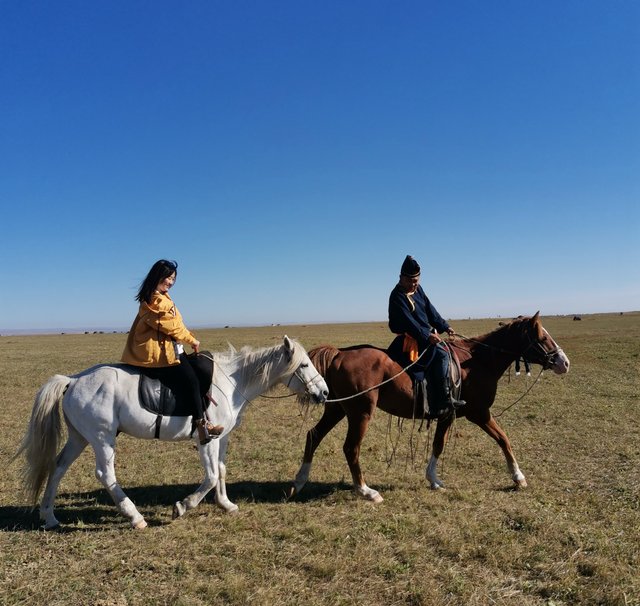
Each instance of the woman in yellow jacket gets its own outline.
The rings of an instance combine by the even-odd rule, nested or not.
[[[140,304],[139,310],[130,330],[121,362],[140,367],[145,374],[159,379],[169,386],[177,397],[191,404],[201,444],[205,444],[222,432],[224,427],[210,424],[205,418],[203,401],[200,394],[198,380],[184,353],[183,344],[191,346],[195,352],[199,351],[200,343],[184,324],[181,315],[170,298],[168,292],[175,282],[177,274],[177,263],[165,260],[159,260],[153,266],[141,284],[136,299]]]

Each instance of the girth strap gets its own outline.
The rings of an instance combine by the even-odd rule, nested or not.
[[[160,435],[160,429],[163,417],[163,415],[158,415],[156,416],[155,427],[155,432],[154,437],[155,439],[159,439]]]

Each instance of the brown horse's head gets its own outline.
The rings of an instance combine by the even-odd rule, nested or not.
[[[564,374],[568,372],[570,364],[569,360],[564,352],[553,339],[546,329],[542,325],[538,311],[533,317],[523,317],[519,316],[511,325],[520,327],[521,335],[522,356],[530,363],[540,364],[546,370],[552,370],[557,374]]]

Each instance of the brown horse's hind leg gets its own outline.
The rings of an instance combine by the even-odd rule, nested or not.
[[[516,488],[527,488],[527,483],[525,477],[520,470],[512,450],[510,442],[505,432],[498,424],[493,417],[489,414],[488,418],[482,421],[470,419],[480,427],[498,443],[504,454],[508,468]]]
[[[324,438],[345,416],[345,411],[338,404],[326,404],[323,415],[316,425],[307,433],[303,461],[301,466],[289,490],[288,497],[291,498],[300,492],[309,479],[312,462],[315,451]]]
[[[369,423],[371,419],[371,412],[358,412],[356,409],[348,418],[349,425],[346,438],[343,446],[343,450],[352,475],[355,493],[360,496],[375,503],[382,502],[383,498],[377,491],[370,488],[366,485],[359,461],[359,457],[361,445],[368,428]],[[373,411],[375,403],[370,406],[369,410]]]

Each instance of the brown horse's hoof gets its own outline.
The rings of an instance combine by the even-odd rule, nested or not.
[[[291,485],[287,491],[286,490],[285,496],[286,500],[289,500],[296,496],[297,492],[297,491],[294,485]]]
[[[516,490],[517,488],[518,490],[527,488],[528,486],[526,479],[522,479],[514,482]]]

